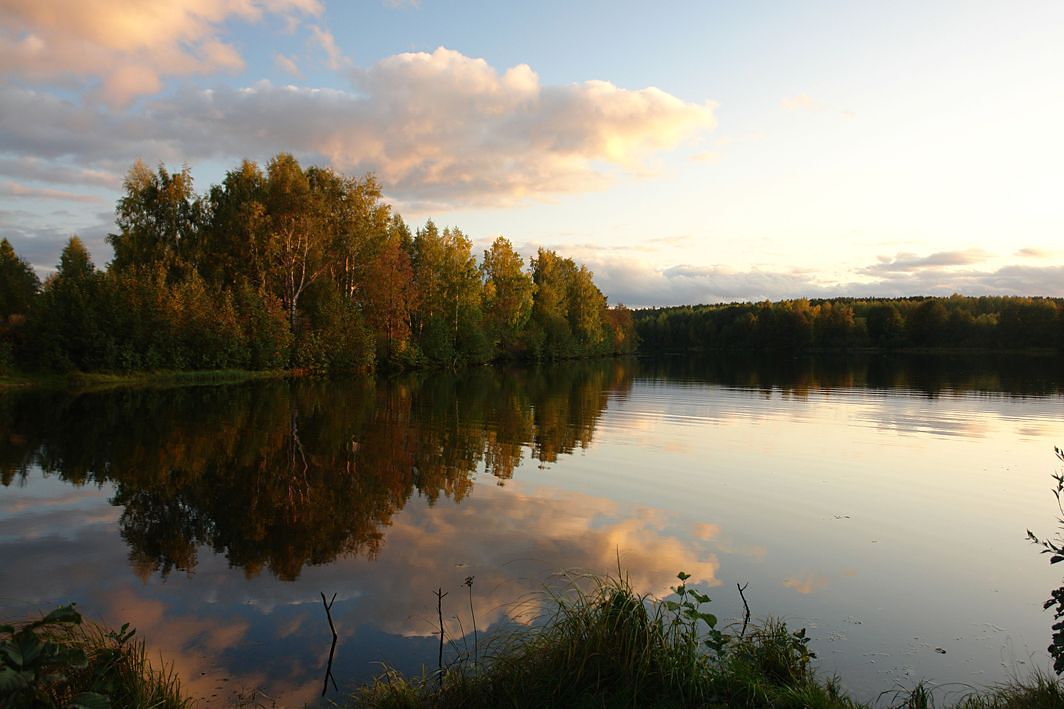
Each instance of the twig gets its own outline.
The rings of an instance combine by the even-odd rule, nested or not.
[[[327,602],[324,592],[320,592],[322,602],[326,612],[329,625],[332,636],[332,640],[328,662],[321,696],[324,697],[327,692],[330,679],[331,680],[335,691],[339,691],[337,685],[332,673],[332,666],[338,637],[331,614],[331,608],[336,598],[336,593],[333,594],[332,599]]]
[[[744,637],[750,618],[750,609],[744,594],[744,590],[749,586],[749,581],[745,584],[741,585],[737,583],[737,587],[744,606],[744,615],[742,628],[740,634],[740,638]]]

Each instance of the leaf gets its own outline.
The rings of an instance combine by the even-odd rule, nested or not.
[[[21,672],[9,667],[2,667],[0,670],[0,697],[9,697],[17,691],[29,687],[34,679],[34,674],[31,672]]]
[[[691,578],[691,575],[682,571],[677,574],[677,578],[682,581],[686,581],[687,579]]]
[[[688,593],[699,603],[710,603],[710,597],[706,594],[700,592],[696,590],[692,590]]]
[[[30,629],[52,624],[61,624],[65,623],[78,624],[82,622],[82,615],[76,611],[73,604],[69,604],[55,609],[50,612],[43,618],[28,625],[27,628]]]
[[[713,628],[717,625],[718,619],[714,614],[708,613],[699,613],[699,618],[701,618],[709,627]]]
[[[110,709],[111,705],[109,698],[107,696],[93,692],[82,692],[73,698],[70,706],[80,709]]]
[[[1051,564],[1055,564],[1061,561],[1064,561],[1064,556],[1058,555],[1054,555],[1053,557],[1052,555],[1050,562]]]

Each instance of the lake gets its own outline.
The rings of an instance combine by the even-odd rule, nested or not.
[[[173,662],[190,692],[218,703],[242,694],[296,705],[320,696],[331,637],[320,594],[337,595],[332,612],[340,636],[333,670],[341,691],[382,671],[382,663],[410,673],[437,666],[438,626],[434,591],[441,587],[449,657],[472,648],[472,603],[482,650],[492,632],[528,621],[548,603],[544,588],[562,583],[558,572],[628,573],[637,589],[663,596],[682,570],[712,596],[714,613],[731,623],[743,615],[736,583],[744,583],[754,619],[772,615],[809,630],[821,675],[839,674],[843,686],[865,701],[919,680],[981,687],[1049,664],[1051,613],[1041,606],[1062,577],[1025,537],[1027,528],[1048,537],[1058,530],[1051,474],[1060,470],[1053,445],[1064,445],[1064,366],[1057,358],[927,357],[822,359],[627,359],[573,362],[534,368],[477,368],[456,375],[434,372],[393,378],[277,381],[179,388],[137,388],[92,392],[16,391],[0,395],[0,618],[22,617],[74,600],[85,615],[114,625],[131,622],[156,656]]]

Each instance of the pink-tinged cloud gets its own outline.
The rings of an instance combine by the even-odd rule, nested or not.
[[[825,589],[829,583],[829,579],[822,575],[811,572],[806,572],[799,577],[789,577],[783,581],[783,586],[796,591],[801,594],[806,595],[812,594],[816,591]]]
[[[221,25],[230,18],[252,23],[271,13],[285,17],[320,14],[323,8],[318,0],[187,0],[183,2],[84,0],[1,0],[0,13],[0,72],[22,79],[68,83],[99,82],[96,94],[113,105],[123,105],[133,98],[159,91],[166,76],[208,75],[218,71],[241,71],[245,63],[235,48],[220,39]]]
[[[619,173],[643,174],[663,152],[675,149],[711,130],[715,124],[713,103],[689,103],[655,88],[629,90],[601,81],[546,87],[527,64],[500,71],[483,61],[441,47],[432,53],[410,53],[391,56],[366,69],[350,71],[355,91],[279,86],[264,82],[240,89],[182,90],[164,99],[150,100],[134,111],[118,113],[90,104],[76,104],[41,92],[0,87],[0,120],[9,128],[0,133],[0,149],[14,156],[58,157],[86,166],[143,158],[147,162],[192,162],[203,159],[237,160],[246,157],[264,161],[280,150],[292,151],[307,162],[326,163],[351,174],[376,172],[390,197],[405,206],[457,207],[506,205],[568,193],[600,189]],[[34,122],[17,119],[32,114]]]
[[[0,184],[0,194],[12,197],[69,201],[87,203],[98,203],[104,200],[99,196],[53,189],[49,188],[40,188],[27,186],[16,182],[9,181]]]

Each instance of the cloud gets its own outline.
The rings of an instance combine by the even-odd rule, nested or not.
[[[367,69],[352,70],[353,91],[258,84],[245,88],[183,89],[168,97],[147,101],[140,111],[119,114],[91,104],[78,104],[41,92],[12,87],[0,88],[0,151],[19,157],[59,158],[96,168],[142,157],[150,163],[214,159],[267,158],[284,148],[311,162],[324,162],[350,173],[376,172],[391,198],[409,204],[452,207],[509,205],[534,198],[603,188],[618,172],[639,173],[661,152],[673,149],[714,127],[714,105],[686,102],[655,88],[628,90],[603,81],[545,87],[531,68],[524,64],[500,72],[484,62],[441,47],[433,52],[392,55]]]
[[[796,591],[801,594],[807,595],[827,587],[829,583],[829,579],[822,575],[811,572],[806,572],[800,577],[789,577],[783,581],[783,586]]]
[[[1021,258],[1040,259],[1048,259],[1053,257],[1053,252],[1043,249],[1031,247],[1018,249],[1014,255]]]
[[[15,182],[9,181],[0,184],[0,193],[9,197],[58,200],[88,203],[104,201],[99,196],[53,189],[32,187]]]
[[[105,0],[58,0],[50,3],[37,0],[5,0],[0,5],[0,62],[4,74],[26,80],[80,85],[97,81],[96,94],[113,105],[123,105],[138,96],[158,92],[165,76],[209,75],[221,71],[240,71],[245,64],[235,48],[219,39],[223,23],[231,19],[254,23],[268,13],[288,17],[302,14],[321,15],[322,7],[318,0],[191,0],[179,3],[133,0],[118,3]]]
[[[920,257],[911,253],[901,253],[894,258],[882,257],[879,263],[864,268],[859,272],[873,275],[888,273],[912,272],[928,269],[936,269],[967,265],[984,261],[990,258],[990,254],[980,249],[968,249],[959,251],[936,252],[927,256]]]
[[[882,262],[852,269],[841,276],[829,279],[816,272],[800,269],[737,269],[720,264],[700,265],[681,263],[663,267],[648,262],[645,257],[620,250],[585,245],[581,247],[554,246],[556,250],[587,265],[610,302],[640,307],[850,296],[855,297],[901,297],[917,295],[1021,295],[1064,296],[1064,266],[1032,266],[1013,264],[994,268],[968,269],[962,267],[988,260],[992,257],[979,249],[935,253],[923,257],[907,254]]]
[[[274,61],[277,66],[284,71],[298,78],[302,78],[302,73],[294,59],[285,55],[279,53],[275,53]]]
[[[115,172],[71,166],[60,163],[46,161],[33,157],[24,156],[19,158],[0,158],[0,175],[26,180],[75,185],[92,185],[110,188],[118,188],[121,184],[121,176]]]
[[[311,32],[313,42],[326,54],[326,66],[331,69],[338,70],[350,65],[350,60],[344,56],[336,43],[334,35],[330,32],[318,26],[314,25],[309,28]]]

